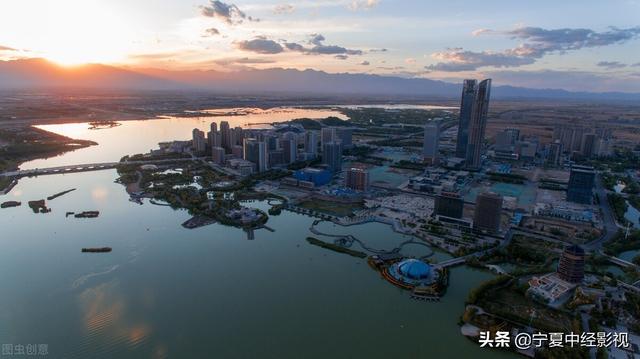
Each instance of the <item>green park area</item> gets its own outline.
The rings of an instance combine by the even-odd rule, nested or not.
[[[315,211],[325,213],[330,215],[342,217],[351,215],[355,211],[363,209],[362,203],[345,203],[333,202],[315,199],[302,202],[297,206],[304,208]]]
[[[580,324],[573,316],[566,312],[554,309],[533,300],[525,295],[528,286],[527,282],[522,283],[508,276],[500,276],[482,284],[470,292],[466,304],[474,304],[493,316],[521,327],[526,327],[530,325],[539,330],[547,332],[575,332],[580,330]]]

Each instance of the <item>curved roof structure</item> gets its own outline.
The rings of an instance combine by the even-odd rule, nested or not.
[[[431,272],[431,266],[420,260],[416,259],[406,259],[399,263],[398,269],[401,275],[408,278],[416,280],[424,279],[429,277]]]

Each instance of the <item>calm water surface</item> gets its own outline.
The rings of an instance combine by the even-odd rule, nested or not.
[[[250,109],[222,109],[209,111],[214,117],[193,117],[185,118],[171,117],[148,120],[130,121],[122,121],[120,126],[102,129],[90,129],[91,125],[87,123],[77,123],[36,126],[43,129],[77,139],[91,140],[97,142],[100,146],[94,146],[63,154],[52,158],[31,161],[21,164],[20,169],[27,169],[119,161],[125,155],[149,152],[152,148],[157,150],[159,142],[178,140],[188,140],[192,138],[192,130],[197,127],[205,132],[209,131],[211,122],[218,122],[218,129],[220,121],[228,121],[232,128],[238,126],[245,128],[270,128],[270,123],[289,121],[298,118],[325,118],[331,116],[347,119],[342,113],[332,110],[324,110],[289,108],[276,108],[265,110],[248,108]],[[232,116],[220,116],[226,113],[237,113]]]
[[[21,207],[0,210],[0,246],[0,343],[27,344],[48,344],[49,358],[362,358],[501,358],[515,355],[483,349],[460,335],[457,324],[468,291],[493,275],[466,267],[452,268],[450,286],[441,303],[426,303],[410,300],[408,293],[389,284],[363,260],[312,246],[305,241],[314,218],[288,212],[270,217],[268,225],[276,231],[256,230],[254,240],[248,240],[245,231],[217,224],[189,231],[179,225],[189,217],[187,212],[145,202],[142,206],[129,201],[123,187],[115,182],[115,170],[24,178],[8,195],[0,196],[0,201],[15,200],[24,202]],[[196,120],[170,120],[126,122],[115,129],[79,132],[90,133],[104,151],[116,151],[114,132],[128,133],[127,125],[152,131],[154,139],[186,137]],[[409,237],[395,234],[389,226],[374,223],[346,228],[323,222],[319,227],[324,232],[351,234],[375,248],[392,248]],[[53,212],[34,215],[25,203],[71,188],[78,190],[48,202]],[[64,218],[66,211],[100,210],[100,216],[95,219]],[[82,254],[81,247],[112,246],[113,252],[105,254]],[[423,255],[425,248],[410,246],[402,250],[408,255]],[[246,205],[267,209],[266,202],[253,202]],[[433,260],[447,259],[448,255],[437,252]],[[136,152],[124,147],[120,153]],[[41,163],[63,159],[67,155]]]

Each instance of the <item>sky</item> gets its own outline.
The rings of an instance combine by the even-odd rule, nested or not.
[[[537,88],[560,88],[576,91],[607,91],[640,92],[640,0],[525,1],[337,0],[223,0],[1,0],[0,5],[0,59],[7,60],[29,57],[42,57],[66,66],[88,63],[101,63],[121,66],[183,70],[237,71],[248,68],[287,68],[320,70],[332,73],[363,73],[436,79],[457,83],[464,78],[493,77],[494,83]]]

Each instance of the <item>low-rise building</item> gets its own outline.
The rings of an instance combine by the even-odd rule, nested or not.
[[[527,294],[540,301],[552,305],[557,304],[557,303],[569,298],[577,285],[563,280],[557,273],[553,272],[539,277],[537,276],[532,277],[529,281],[529,289],[527,290]]]
[[[303,169],[295,171],[294,176],[297,180],[301,181],[305,181],[312,182],[316,186],[320,186],[328,184],[332,178],[332,174],[330,170],[324,169],[314,168],[308,167]]]

